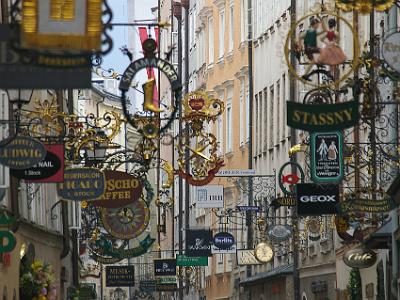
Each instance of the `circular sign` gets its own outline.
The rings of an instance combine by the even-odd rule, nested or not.
[[[280,242],[282,242],[288,239],[290,236],[292,232],[291,227],[287,225],[275,225],[268,229],[268,234],[270,238],[271,239],[279,243]]]
[[[235,241],[234,236],[231,234],[227,232],[218,232],[214,237],[214,246],[220,249],[224,249],[225,250],[230,248],[234,245]]]
[[[382,50],[382,54],[384,59],[389,66],[396,71],[400,73],[400,32],[395,32],[393,33],[388,35],[384,41],[383,43]]]
[[[122,239],[132,239],[138,237],[147,227],[149,223],[150,216],[150,212],[147,203],[141,198],[134,202],[124,207],[116,208],[103,208],[101,214],[104,228],[113,236]]]
[[[363,248],[359,248],[351,250],[350,250],[344,255],[343,260],[346,265],[352,268],[368,268],[372,266],[376,263],[377,259],[377,256],[375,252],[369,249]]]
[[[18,136],[14,139],[4,147],[0,148],[0,164],[4,164],[12,169],[16,169],[21,170],[29,168],[44,160],[46,156],[46,150],[44,145],[39,141],[30,137]]]
[[[262,263],[266,263],[272,260],[274,253],[272,249],[267,243],[263,242],[262,242],[258,244],[255,249],[254,252],[256,259]]]
[[[294,188],[297,183],[304,183],[305,178],[305,174],[302,168],[299,164],[295,162],[290,161],[281,166],[278,175],[278,182],[281,189],[286,195],[290,195],[291,196],[295,195]],[[289,165],[290,167],[290,173],[286,175],[284,175],[284,171]],[[292,169],[297,169],[300,174],[300,178],[296,173],[292,173]]]

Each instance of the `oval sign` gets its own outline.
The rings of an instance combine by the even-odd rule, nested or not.
[[[44,145],[39,141],[30,137],[18,136],[4,147],[0,149],[0,164],[6,165],[12,169],[16,169],[20,170],[27,169],[32,167],[38,163],[44,160],[46,156],[46,150]]]
[[[11,170],[11,174],[15,177],[20,179],[29,180],[38,180],[45,179],[51,177],[57,173],[61,167],[61,162],[59,158],[53,153],[48,150],[45,159],[34,166],[28,169],[20,170],[14,170],[16,169]]]
[[[284,225],[274,225],[276,226],[272,226],[268,231],[268,234],[273,241],[279,242],[287,240],[290,236],[292,232],[290,226]]]
[[[376,253],[373,251],[369,249],[361,248],[356,248],[358,249],[349,250],[344,256],[343,260],[346,265],[353,268],[368,268],[372,266],[376,263],[377,259]]]
[[[227,249],[231,248],[234,244],[235,242],[234,236],[231,234],[227,232],[219,232],[221,233],[217,233],[214,237],[214,246],[220,249]]]
[[[399,52],[400,46],[400,32],[395,32],[387,36],[383,43],[382,50],[382,54],[384,59],[390,67],[394,69],[395,71],[400,72],[400,56]]]
[[[125,206],[136,201],[141,197],[143,188],[141,180],[132,175],[125,172],[117,171],[113,171],[109,170],[104,172],[105,174],[105,191],[103,195],[91,203],[95,206],[99,207],[108,208],[116,208]]]
[[[105,187],[105,180],[104,173],[97,169],[93,168],[72,168],[64,170],[64,182],[57,184],[57,190],[58,194],[61,198],[66,200],[81,201],[85,201],[97,199],[103,195]]]

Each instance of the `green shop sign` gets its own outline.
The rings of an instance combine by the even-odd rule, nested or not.
[[[339,130],[351,127],[357,124],[360,118],[359,111],[359,103],[356,101],[352,101],[334,104],[304,104],[291,101],[287,101],[287,125],[293,128],[299,129],[312,132],[313,131],[317,131],[321,132],[326,131],[332,131]]]
[[[344,172],[343,153],[343,135],[339,132],[315,132],[311,134],[311,177],[314,182],[319,183],[337,183],[342,180]]]
[[[357,212],[372,213],[385,213],[390,211],[397,207],[393,200],[389,197],[386,198],[373,200],[360,198],[355,199],[351,199],[340,203],[338,206],[338,210],[341,214],[345,214]]]
[[[190,257],[183,255],[179,255],[179,253],[176,257],[176,262],[177,266],[208,266],[208,257]]]

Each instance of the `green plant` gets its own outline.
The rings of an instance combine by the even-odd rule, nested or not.
[[[347,287],[349,291],[349,300],[363,300],[362,297],[362,286],[361,277],[359,269],[355,268],[352,268],[350,275],[349,282]]]

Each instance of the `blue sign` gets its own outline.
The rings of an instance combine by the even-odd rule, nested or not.
[[[228,249],[232,247],[235,243],[235,240],[233,235],[227,232],[219,232],[221,233],[217,233],[214,237],[214,246],[220,249]]]
[[[237,206],[237,209],[241,212],[246,212],[251,211],[256,212],[260,212],[261,208],[257,206]]]

